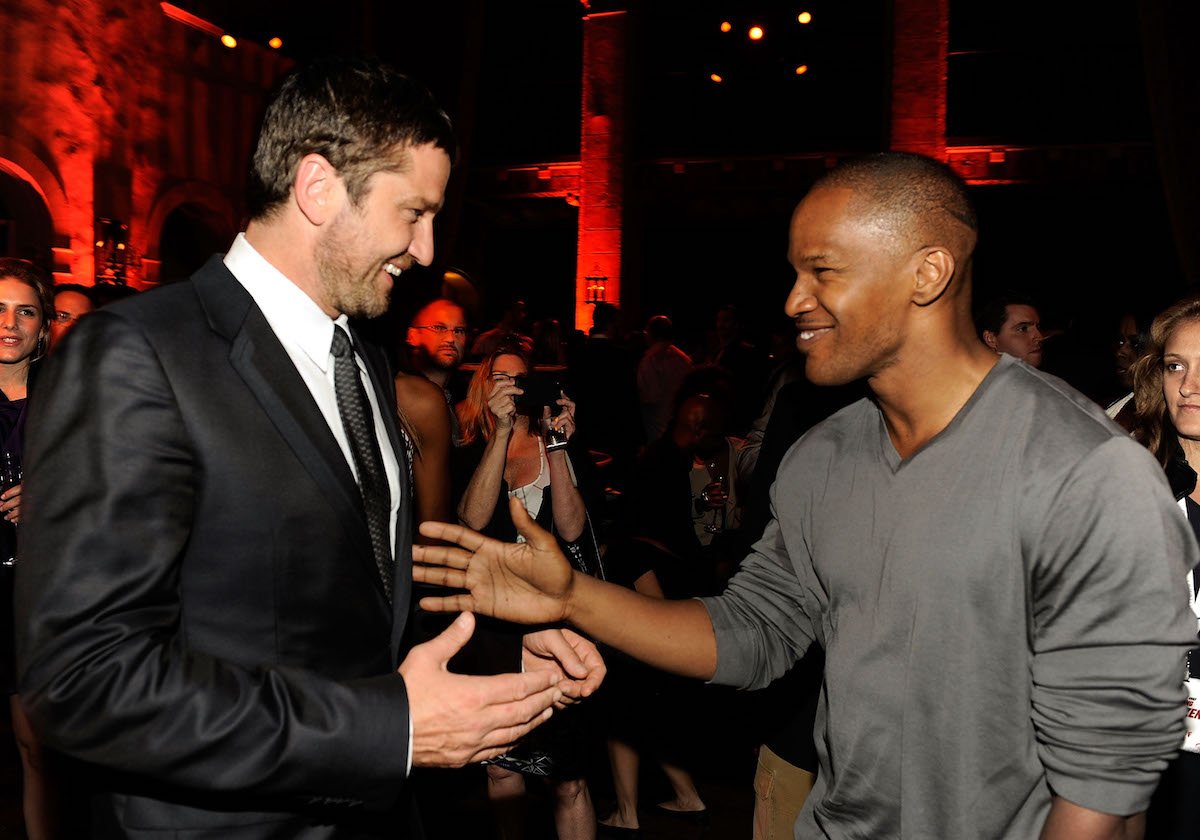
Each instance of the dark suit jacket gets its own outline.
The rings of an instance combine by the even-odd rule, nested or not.
[[[105,836],[243,838],[397,836],[412,832],[398,823],[409,741],[406,687],[396,672],[411,594],[409,493],[397,527],[394,607],[387,603],[374,563],[360,493],[341,451],[303,381],[251,297],[215,257],[188,282],[146,293],[85,318],[48,366],[31,411],[17,591],[19,664],[23,696],[48,745],[103,769]],[[405,458],[393,415],[392,379],[381,352],[355,341],[368,366],[403,476]]]

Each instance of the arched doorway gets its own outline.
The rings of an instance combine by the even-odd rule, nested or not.
[[[0,256],[15,257],[28,260],[47,271],[53,268],[52,250],[53,226],[48,208],[36,189],[27,182],[6,172],[0,166]]]
[[[185,279],[206,262],[213,254],[226,252],[236,232],[230,229],[227,222],[217,213],[209,208],[193,203],[185,203],[173,209],[166,217],[162,226],[159,245],[160,262],[159,281],[164,284]]]

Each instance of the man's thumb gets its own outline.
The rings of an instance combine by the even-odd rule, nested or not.
[[[428,643],[430,651],[435,655],[437,661],[444,663],[453,657],[470,639],[473,633],[475,625],[475,620],[472,612],[462,612],[456,618],[446,629]]]

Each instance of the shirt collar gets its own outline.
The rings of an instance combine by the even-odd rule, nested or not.
[[[224,259],[225,265],[253,298],[281,343],[298,346],[324,373],[329,365],[334,325],[337,324],[348,330],[348,317],[343,314],[332,320],[307,294],[263,257],[247,240],[244,233],[239,233]]]

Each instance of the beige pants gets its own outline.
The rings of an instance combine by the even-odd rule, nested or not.
[[[756,796],[753,820],[753,840],[787,840],[794,836],[794,826],[799,813],[814,784],[815,775],[790,764],[771,751],[765,744],[759,750],[758,764],[754,782]]]

